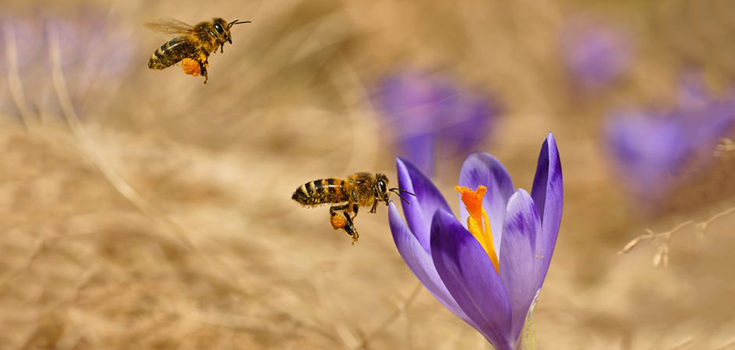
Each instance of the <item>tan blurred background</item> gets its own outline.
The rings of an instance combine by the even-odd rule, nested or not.
[[[540,145],[548,131],[553,131],[560,147],[565,181],[565,210],[555,256],[536,312],[538,349],[735,349],[735,257],[734,214],[714,217],[705,235],[689,224],[670,236],[667,267],[651,265],[660,248],[645,242],[623,256],[616,253],[648,228],[661,233],[689,220],[701,222],[735,205],[734,157],[712,157],[712,167],[693,168],[665,201],[650,209],[627,191],[613,170],[601,135],[607,110],[619,104],[667,104],[675,98],[677,74],[689,66],[700,68],[713,95],[727,91],[735,74],[735,8],[730,1],[594,1],[498,0],[470,1],[290,0],[264,1],[4,1],[0,6],[3,35],[0,108],[0,349],[489,349],[482,337],[435,301],[404,264],[394,247],[384,205],[376,215],[361,214],[356,223],[362,235],[358,244],[328,226],[327,209],[303,209],[289,199],[293,190],[306,181],[364,171],[384,172],[395,182],[393,134],[370,98],[382,76],[403,66],[443,73],[468,86],[493,93],[505,108],[492,134],[479,148],[504,162],[519,187],[530,189]],[[560,35],[569,22],[580,16],[624,30],[630,40],[631,60],[627,74],[603,90],[582,93],[565,73]],[[153,72],[145,67],[150,54],[168,39],[145,29],[143,23],[164,15],[194,23],[216,16],[254,22],[232,28],[234,43],[210,58],[209,83],[183,74],[179,67]],[[462,156],[437,163],[437,184],[451,199]]]

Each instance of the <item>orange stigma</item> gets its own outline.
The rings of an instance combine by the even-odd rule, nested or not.
[[[495,269],[499,274],[499,263],[497,255],[494,249],[493,239],[488,215],[483,207],[483,198],[487,191],[486,186],[480,186],[474,191],[466,187],[456,185],[455,190],[460,193],[462,201],[470,215],[467,219],[467,228],[482,246],[493,263]]]

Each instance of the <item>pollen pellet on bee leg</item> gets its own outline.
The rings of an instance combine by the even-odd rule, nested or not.
[[[184,58],[181,62],[181,67],[185,74],[195,76],[199,76],[201,73],[201,67],[199,63],[195,60],[188,58]]]
[[[336,215],[334,215],[330,217],[330,221],[332,225],[335,230],[344,228],[347,224],[346,218],[342,216]]]

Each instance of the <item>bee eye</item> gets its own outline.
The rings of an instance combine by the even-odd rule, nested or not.
[[[214,27],[217,32],[221,34],[225,33],[224,32],[224,31],[220,24],[215,24]]]
[[[378,184],[381,192],[385,192],[387,191],[385,183],[383,181],[379,181]]]

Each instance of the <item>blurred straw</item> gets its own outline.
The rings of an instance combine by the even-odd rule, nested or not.
[[[10,22],[5,22],[3,28],[5,43],[5,47],[8,70],[8,81],[11,95],[20,114],[21,119],[26,129],[30,131],[32,122],[31,113],[27,106],[25,95],[23,91],[23,87],[19,72],[18,61],[18,52],[15,31]]]
[[[107,162],[85,130],[76,113],[72,104],[61,67],[61,58],[58,33],[52,25],[49,32],[49,52],[52,68],[51,72],[54,89],[65,118],[74,135],[79,142],[83,150],[116,190],[142,213],[156,222],[165,224],[165,226],[176,228],[172,232],[177,236],[179,244],[189,249],[194,248],[187,235],[181,233],[187,230],[169,219],[155,208],[113,169],[111,165]]]

